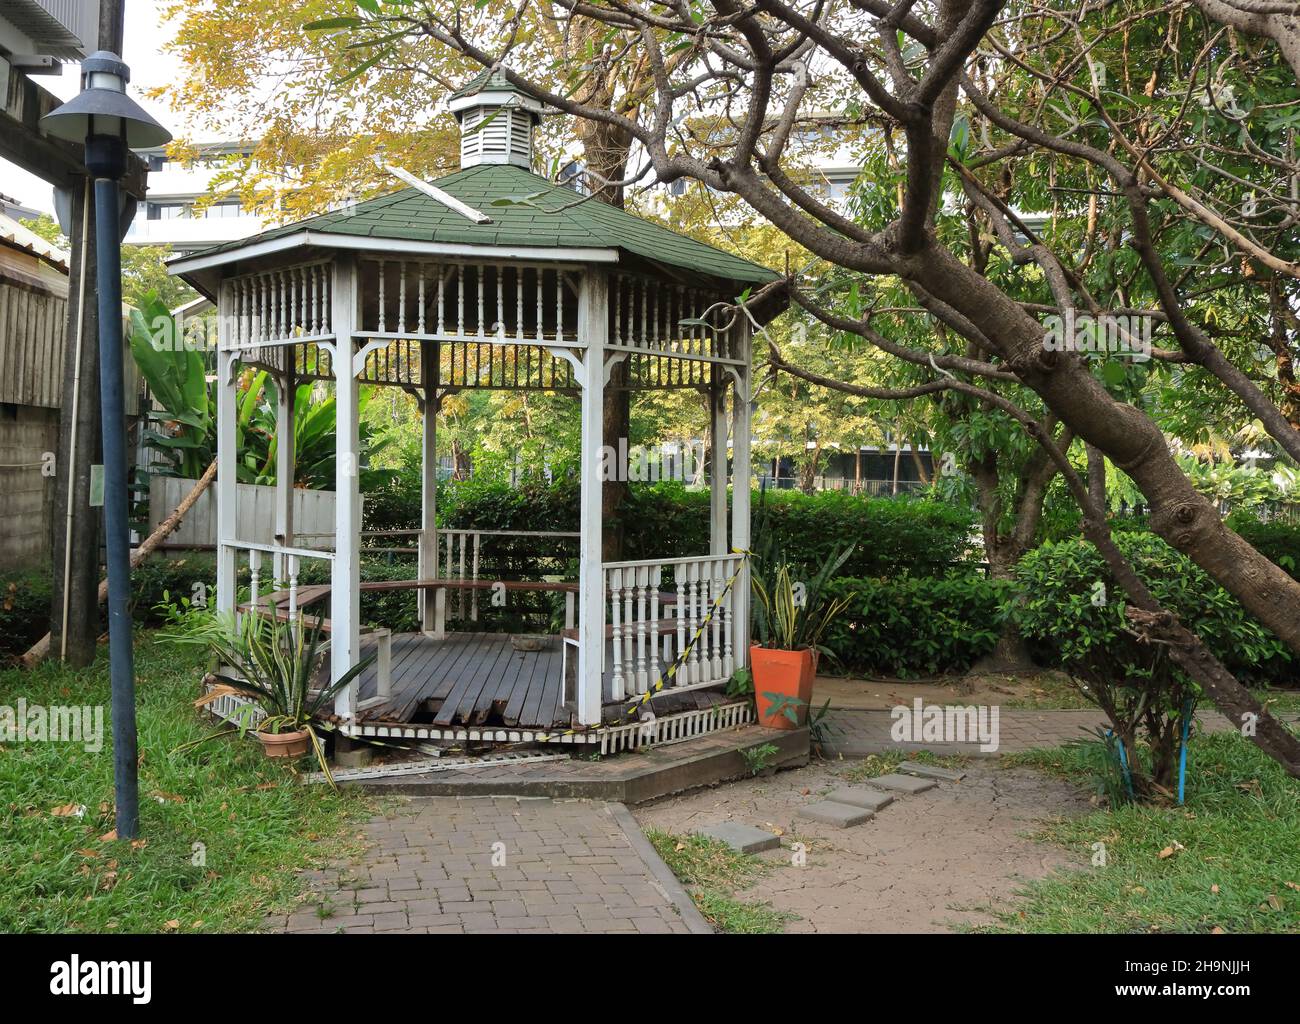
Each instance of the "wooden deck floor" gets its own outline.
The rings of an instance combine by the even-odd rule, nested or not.
[[[572,712],[562,706],[562,643],[559,637],[552,637],[549,648],[534,652],[517,652],[505,633],[450,633],[441,642],[416,632],[392,636],[391,695],[388,702],[358,712],[358,721],[400,723],[424,722],[442,726],[461,725],[493,725],[547,729],[571,726]],[[719,691],[697,690],[655,698],[655,713],[710,707],[724,699]],[[604,701],[606,721],[619,718],[627,702],[611,700],[612,673],[606,672]],[[377,670],[372,663],[360,677],[360,701],[376,696]],[[373,653],[373,647],[363,645],[362,656]]]

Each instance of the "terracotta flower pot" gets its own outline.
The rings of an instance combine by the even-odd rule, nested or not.
[[[305,730],[275,733],[254,732],[254,734],[261,743],[267,757],[275,758],[286,757],[298,757],[306,753],[310,744],[310,734]]]
[[[814,652],[808,649],[793,651],[751,646],[750,660],[754,686],[756,707],[759,724],[766,727],[789,730],[805,724],[815,675]],[[781,701],[783,697],[798,700],[797,707]],[[787,713],[787,709],[795,710],[797,721],[792,720]]]

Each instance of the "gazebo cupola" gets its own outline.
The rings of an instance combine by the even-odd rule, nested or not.
[[[498,71],[485,71],[450,96],[449,108],[456,116],[461,128],[460,165],[462,169],[481,164],[513,164],[531,171],[533,158],[533,133],[545,109],[543,104],[521,92]]]
[[[225,612],[315,617],[329,626],[329,674],[337,681],[373,649],[380,657],[334,696],[334,719],[342,736],[468,741],[600,743],[602,749],[707,731],[743,720],[749,707],[722,692],[734,671],[748,663],[750,498],[751,328],[779,312],[785,299],[768,289],[761,304],[736,300],[779,278],[766,268],[595,200],[575,202],[573,192],[529,171],[531,139],[543,106],[489,73],[454,94],[450,107],[466,127],[462,170],[430,183],[401,172],[409,188],[176,259],[169,268],[217,303],[217,605]],[[528,575],[492,558],[492,544],[532,544],[542,535],[494,532],[495,524],[450,527],[437,523],[437,411],[451,394],[486,389],[568,395],[581,428],[578,520],[548,537],[572,546],[556,568]],[[626,438],[610,453],[603,434],[604,394],[612,387],[634,391],[679,389],[697,393],[710,409],[708,471],[692,479],[709,488],[707,541],[690,550],[683,538],[664,536],[662,549],[631,561],[604,557],[602,490],[611,470],[627,470]],[[294,445],[278,445],[273,541],[250,536],[257,516],[239,487],[239,382],[249,368],[266,371],[277,400],[277,437],[293,437],[301,384],[334,393],[336,418],[333,534],[294,536]],[[408,580],[362,581],[361,389],[396,388],[414,397],[423,417],[423,500],[418,528],[406,531],[419,556]],[[501,592],[511,601],[531,593],[565,599],[565,625],[540,650],[515,648],[505,634],[475,632],[479,611]],[[417,629],[399,634],[362,621],[360,594],[383,587],[418,593]],[[314,561],[330,584],[298,588],[299,565]]]

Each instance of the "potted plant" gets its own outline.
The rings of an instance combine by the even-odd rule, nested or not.
[[[199,627],[168,635],[166,639],[183,643],[202,643],[217,657],[218,667],[213,675],[222,683],[198,702],[200,706],[230,692],[251,698],[264,715],[259,719],[245,718],[240,731],[252,731],[269,757],[297,757],[313,749],[324,773],[329,776],[323,748],[313,722],[318,711],[344,687],[351,683],[374,659],[372,655],[351,668],[341,679],[316,685],[329,647],[321,642],[321,620],[313,617],[311,627],[270,615],[247,612],[236,625],[229,617],[212,617]]]
[[[753,579],[755,632],[758,642],[749,648],[757,716],[760,724],[771,728],[792,729],[804,724],[811,699],[819,652],[830,655],[830,651],[821,645],[822,636],[832,621],[850,602],[852,594],[829,599],[824,592],[826,582],[848,557],[851,548],[830,557],[808,585],[795,580],[789,563],[779,562],[766,582],[756,572]]]

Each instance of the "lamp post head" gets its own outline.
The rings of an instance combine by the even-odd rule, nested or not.
[[[130,80],[129,68],[118,56],[107,51],[97,51],[82,61],[82,91],[75,97],[44,116],[39,123],[53,137],[86,144],[86,166],[94,177],[120,178],[125,171],[127,150],[160,146],[171,140],[172,135],[126,94],[126,83]]]

